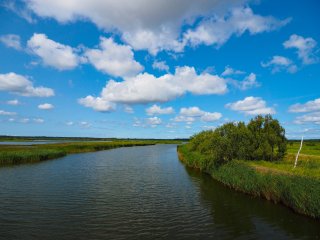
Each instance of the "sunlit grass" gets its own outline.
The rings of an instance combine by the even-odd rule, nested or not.
[[[50,144],[18,146],[11,145],[13,146],[0,145],[0,165],[5,165],[27,163],[33,163],[56,158],[64,156],[68,154],[75,153],[90,152],[104,150],[121,147],[141,146],[155,144],[155,141],[116,141],[112,142],[84,142],[64,143]]]
[[[277,162],[255,161],[246,161],[248,165],[255,167],[259,171],[273,171],[274,173],[278,173],[298,175],[308,177],[320,178],[320,142],[313,142],[309,141],[304,143],[300,154],[298,160],[297,166],[295,169],[294,166],[295,158],[300,144],[299,142],[289,143],[288,146],[288,152],[284,160]]]

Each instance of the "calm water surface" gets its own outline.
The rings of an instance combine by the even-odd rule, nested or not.
[[[153,146],[123,148],[100,152],[70,155],[60,159],[34,164],[0,168],[0,239],[258,239],[320,239],[320,222],[293,213],[287,208],[232,191],[217,183],[208,176],[187,168],[177,159],[176,145],[157,145]]]

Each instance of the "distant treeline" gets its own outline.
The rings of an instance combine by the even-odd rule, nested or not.
[[[131,141],[129,140],[135,141],[139,140],[154,141],[187,141],[190,139],[184,138],[165,139],[151,138],[104,138],[84,137],[59,137],[39,136],[14,136],[0,135],[0,141],[31,141],[48,140],[73,141],[115,141],[122,140]]]
[[[281,160],[285,156],[287,145],[287,140],[285,136],[285,129],[280,124],[278,120],[273,119],[271,115],[262,116],[260,115],[252,119],[247,125],[243,122],[233,122],[227,123],[219,127],[214,130],[204,131],[193,136],[189,142],[190,150],[198,152],[206,156],[208,165],[220,165],[234,159],[257,160],[263,160],[270,161]]]

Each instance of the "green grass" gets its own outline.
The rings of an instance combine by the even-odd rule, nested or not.
[[[297,212],[315,218],[320,219],[320,151],[318,149],[320,142],[316,142],[315,145],[303,147],[301,158],[299,158],[297,167],[293,169],[295,154],[300,144],[295,143],[291,146],[286,158],[282,161],[276,162],[256,161],[234,160],[219,167],[210,165],[210,158],[199,153],[190,151],[188,144],[177,147],[180,160],[190,167],[198,168],[203,171],[208,173],[215,179],[227,186],[231,188],[257,197],[261,197],[272,201],[276,203],[282,203]]]
[[[297,167],[294,169],[294,164],[296,155],[300,146],[300,142],[289,142],[288,147],[288,152],[283,161],[276,162],[258,161],[252,161],[246,163],[255,168],[259,171],[273,171],[274,173],[278,173],[290,175],[297,175],[306,177],[310,177],[320,179],[320,141],[311,142],[313,141],[308,141],[304,143],[298,159]]]
[[[58,137],[38,136],[8,136],[0,135],[0,142],[20,142],[41,141],[62,141],[75,142],[80,141],[84,142],[111,141],[121,142],[122,141],[155,141],[159,143],[163,142],[164,143],[168,142],[173,143],[179,143],[188,141],[188,139],[139,139],[119,138],[103,138],[83,137]]]
[[[308,140],[303,142],[303,146],[301,152],[299,152],[303,155],[312,155],[319,156],[320,158],[320,141],[314,141]],[[287,146],[287,153],[290,154],[296,154],[300,146],[300,141],[290,141]]]
[[[12,164],[33,163],[56,158],[64,156],[68,154],[76,153],[89,152],[111,149],[121,147],[141,146],[150,145],[158,143],[157,141],[116,141],[112,142],[79,142],[69,143],[47,144],[26,146],[4,145],[0,145],[0,166],[10,165]]]

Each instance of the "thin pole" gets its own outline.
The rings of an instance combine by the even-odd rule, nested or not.
[[[296,156],[294,167],[295,169],[297,164],[297,163],[300,152],[302,148],[303,140],[303,135],[302,137],[300,147]]]

